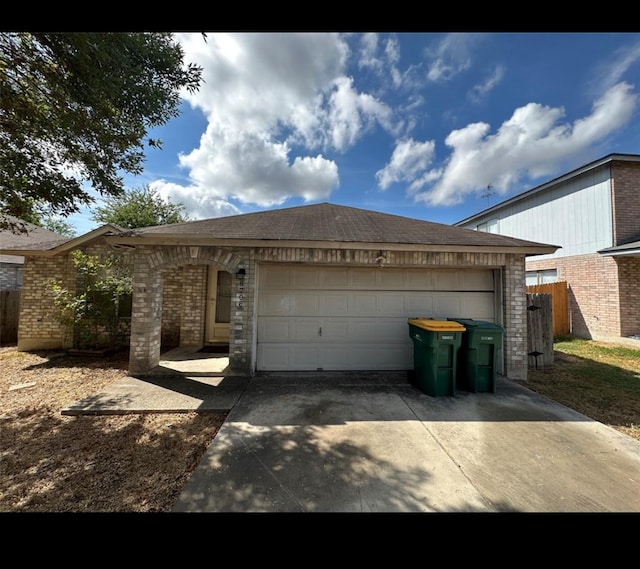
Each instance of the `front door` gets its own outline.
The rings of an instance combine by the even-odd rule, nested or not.
[[[231,301],[231,282],[232,274],[226,271],[222,271],[210,266],[208,273],[207,300],[207,315],[205,343],[229,343],[229,338]]]

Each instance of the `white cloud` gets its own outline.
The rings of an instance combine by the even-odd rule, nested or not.
[[[482,34],[469,34],[453,33],[445,36],[439,43],[434,50],[429,51],[427,54],[432,61],[428,67],[427,78],[432,81],[437,82],[448,81],[460,73],[470,68],[471,64],[471,47],[481,38]]]
[[[282,204],[287,198],[295,196],[308,200],[326,199],[339,183],[336,163],[319,156],[311,157],[307,156],[297,157],[291,161],[289,156],[290,150],[287,143],[276,143],[263,133],[255,132],[217,129],[210,125],[202,139],[200,146],[189,154],[180,156],[181,165],[190,170],[193,183],[189,193],[198,194],[200,203],[210,203],[203,196],[208,196],[215,200],[236,200],[245,204],[255,204],[265,207]]]
[[[201,187],[195,186],[183,186],[167,182],[164,180],[157,180],[149,183],[149,187],[157,191],[160,196],[165,200],[169,200],[173,203],[182,203],[185,207],[185,211],[190,219],[202,219],[232,215],[240,213],[238,209],[227,201],[216,197],[204,191]]]
[[[164,185],[164,191],[174,199],[187,194],[203,216],[221,211],[219,204],[228,203],[227,208],[234,208],[230,200],[267,207],[281,204],[292,197],[310,200],[327,199],[340,184],[336,162],[326,157],[327,152],[345,152],[377,125],[393,133],[398,132],[390,108],[371,94],[358,92],[345,70],[350,51],[345,37],[334,33],[208,33],[205,41],[200,34],[176,34],[185,51],[185,60],[202,65],[204,82],[197,93],[185,93],[184,97],[193,107],[202,109],[209,123],[198,148],[180,157],[180,163],[187,171],[191,183],[187,191],[174,184]],[[361,39],[367,65],[376,66],[377,36],[366,34]],[[388,54],[393,54],[393,48],[386,47]]]
[[[409,181],[413,183],[425,176],[426,170],[433,160],[435,151],[435,144],[433,141],[421,142],[414,141],[413,139],[407,139],[396,142],[396,146],[392,155],[391,159],[387,165],[376,173],[379,187],[384,190],[388,188],[392,183]]]
[[[596,74],[596,79],[594,82],[595,87],[608,89],[612,86],[618,83],[625,73],[635,64],[640,60],[640,39],[616,51],[613,56],[608,58],[598,66],[599,71]]]
[[[381,58],[378,57],[379,39],[379,35],[376,33],[363,33],[360,39],[360,49],[358,53],[358,68],[370,68],[379,71],[384,67],[384,63]]]
[[[469,94],[469,98],[474,102],[478,103],[501,82],[505,74],[505,68],[501,65],[497,65],[494,69],[490,76],[485,79],[482,83],[473,86]]]
[[[531,103],[516,110],[510,119],[503,124],[495,135],[489,135],[490,127],[487,123],[475,123],[450,133],[445,142],[453,152],[437,184],[428,191],[416,194],[415,199],[434,205],[452,205],[461,202],[466,196],[476,193],[490,185],[500,194],[506,193],[524,178],[535,178],[550,174],[567,157],[579,152],[600,141],[627,123],[636,108],[638,97],[628,83],[619,83],[606,92],[601,99],[596,101],[591,114],[570,124],[558,124],[564,114],[564,110]]]

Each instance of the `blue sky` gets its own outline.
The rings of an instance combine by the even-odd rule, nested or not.
[[[450,224],[609,153],[640,153],[640,33],[476,33],[232,33],[212,32],[204,39],[200,33],[175,34],[185,50],[185,61],[202,65],[204,82],[196,94],[184,94],[180,116],[148,134],[163,141],[163,150],[149,149],[143,176],[124,177],[128,189],[151,185],[166,199],[184,204],[191,220],[325,202]],[[87,210],[68,219],[80,235],[98,226]]]

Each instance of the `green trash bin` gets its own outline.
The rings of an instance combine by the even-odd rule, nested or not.
[[[461,346],[458,354],[457,381],[458,387],[473,392],[488,392],[495,393],[496,389],[497,355],[501,348],[504,330],[500,325],[485,321],[470,319],[463,319],[453,318],[448,320],[457,322],[465,327],[466,331],[462,336]]]
[[[409,375],[411,382],[424,393],[431,396],[456,396],[456,372],[458,351],[461,345],[462,335],[465,329],[461,324],[445,320],[437,320],[426,318],[412,318],[408,320],[410,337],[412,338],[414,346],[414,366]]]

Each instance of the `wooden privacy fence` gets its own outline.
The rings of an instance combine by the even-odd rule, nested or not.
[[[0,292],[0,346],[4,346],[17,343],[18,324],[19,316],[20,290],[4,290]]]
[[[553,364],[554,355],[553,318],[552,298],[551,294],[529,293],[526,295],[527,307],[527,336],[528,344],[527,348],[528,360],[528,367],[533,368],[542,368],[547,367]]]
[[[527,293],[549,294],[552,298],[552,305],[553,323],[552,332],[554,337],[566,335],[570,333],[568,301],[568,287],[564,280],[559,282],[536,285],[530,285],[526,287]]]

